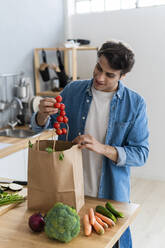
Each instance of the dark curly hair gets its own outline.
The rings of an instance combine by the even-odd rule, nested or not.
[[[117,70],[121,70],[121,76],[127,73],[128,72],[130,72],[134,64],[135,60],[135,56],[132,50],[125,45],[121,42],[112,41],[108,41],[104,43],[103,44],[99,50],[98,49],[97,56],[99,57],[103,55],[107,60],[111,68]]]

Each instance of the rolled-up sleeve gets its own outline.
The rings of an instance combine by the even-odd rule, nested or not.
[[[42,127],[37,125],[36,120],[36,118],[37,112],[33,114],[31,118],[31,124],[32,130],[33,130],[38,133],[39,132],[43,131],[47,129],[48,129],[50,122],[50,116],[48,119],[45,125],[45,126]]]
[[[115,146],[116,149],[118,153],[118,157],[116,165],[118,166],[122,166],[125,165],[126,161],[126,153],[123,147],[121,147]]]

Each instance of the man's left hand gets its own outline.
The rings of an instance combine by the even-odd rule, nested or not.
[[[78,144],[78,147],[81,149],[89,149],[89,150],[105,156],[112,160],[112,161],[117,162],[118,157],[118,153],[115,147],[109,145],[105,145],[99,142],[92,136],[88,134],[84,135],[77,136],[72,142],[75,144]]]
[[[85,149],[85,148],[95,152],[99,154],[103,154],[104,152],[104,145],[99,142],[92,136],[88,134],[84,135],[81,135],[77,137],[72,141],[74,144],[78,144],[78,147],[81,149]]]

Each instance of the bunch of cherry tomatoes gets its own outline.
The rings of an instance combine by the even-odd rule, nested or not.
[[[56,130],[56,134],[59,135],[67,134],[67,129],[65,128],[60,128],[60,124],[63,123],[65,123],[67,126],[68,128],[67,122],[68,124],[68,117],[66,115],[65,108],[65,104],[62,103],[62,98],[59,94],[55,99],[56,99],[56,103],[54,105],[55,108],[59,109],[59,114],[56,119],[56,121],[53,126]]]

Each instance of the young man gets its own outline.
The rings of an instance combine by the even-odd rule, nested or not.
[[[146,161],[149,152],[148,143],[148,134],[146,107],[144,100],[140,95],[124,86],[121,81],[132,68],[134,64],[134,54],[127,46],[120,42],[109,41],[103,44],[98,53],[98,59],[93,74],[92,80],[81,80],[70,83],[65,87],[61,94],[63,98],[63,102],[66,106],[66,115],[68,116],[70,129],[68,139],[78,144],[83,154],[83,165],[84,175],[85,195],[125,202],[129,202],[130,196],[130,166],[142,166]],[[32,126],[35,131],[40,131],[48,128],[52,128],[56,118],[57,109],[54,108],[55,99],[51,98],[46,98],[40,101],[38,113],[35,113],[32,118]],[[132,242],[129,227],[121,237],[119,242],[121,248],[132,248]],[[59,139],[63,139],[62,135]]]

